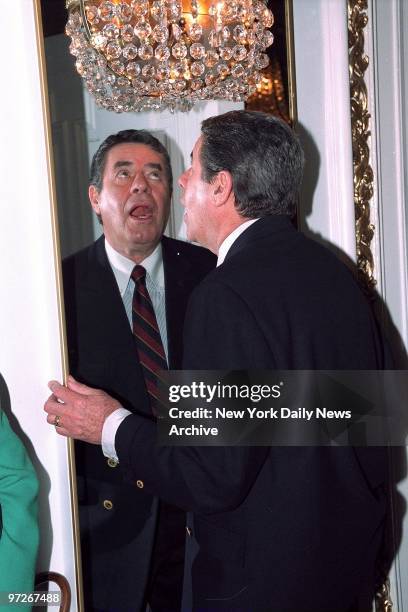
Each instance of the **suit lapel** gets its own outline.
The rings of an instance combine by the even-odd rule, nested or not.
[[[100,323],[97,329],[92,325],[95,330],[89,344],[98,348],[95,352],[100,352],[99,357],[105,359],[111,371],[109,375],[116,378],[123,378],[132,364],[132,380],[127,383],[134,387],[143,375],[140,366],[133,337],[115,278],[107,257],[104,244],[103,235],[89,250],[87,267],[78,282],[83,304],[82,309],[87,311],[88,319],[97,316]],[[165,287],[166,318],[168,342],[169,366],[173,369],[181,368],[183,339],[183,324],[189,296],[196,284],[196,272],[179,242],[163,236],[162,243]],[[141,398],[141,411],[150,413],[147,401],[144,409],[144,398]],[[110,354],[105,353],[104,346],[109,347]]]
[[[182,249],[178,248],[178,242],[163,236],[162,241],[163,256],[165,283],[166,307],[166,316],[168,343],[169,363],[169,367],[173,369],[181,368],[183,342],[182,342],[184,318],[189,296],[195,284],[194,279],[194,271],[191,264],[185,256]]]
[[[125,407],[132,411],[140,411],[151,416],[151,411],[147,394],[139,391],[144,388],[144,380],[133,336],[116,280],[106,254],[103,236],[90,248],[88,264],[86,268],[86,276],[80,282],[80,290],[84,304],[83,309],[88,311],[88,320],[97,317],[98,325],[92,323],[87,330],[88,345],[94,348],[95,356],[106,364],[106,376],[111,389],[123,390],[125,396],[115,395]],[[137,398],[137,403],[125,401],[130,397]],[[92,333],[93,337],[88,336]]]
[[[107,257],[104,242],[103,236],[94,244],[94,249],[90,251],[89,260],[89,265],[87,269],[88,277],[84,283],[83,291],[88,292],[98,310],[97,313],[103,321],[109,322],[107,329],[103,330],[103,334],[108,334],[110,341],[113,345],[117,345],[118,341],[123,342],[126,337],[127,341],[126,345],[128,350],[133,347],[133,339],[130,328],[117,283]]]

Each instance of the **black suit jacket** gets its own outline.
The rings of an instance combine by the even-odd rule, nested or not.
[[[143,479],[147,488],[190,511],[187,550],[193,599],[185,592],[186,610],[249,612],[343,612],[369,609],[374,587],[375,560],[381,540],[385,510],[383,487],[385,472],[382,452],[375,449],[333,448],[258,448],[170,447],[157,451],[154,446],[154,427],[144,419],[129,417],[128,427],[122,424],[116,436],[116,446],[122,464],[133,477]],[[328,251],[296,231],[286,217],[269,217],[252,224],[233,244],[224,263],[210,274],[193,293],[186,318],[184,366],[189,369],[375,369],[381,366],[381,348],[371,311],[350,272]]]
[[[120,466],[111,467],[103,456],[99,447],[76,442],[76,458],[86,610],[143,610],[153,548],[158,528],[163,528],[163,520],[158,524],[158,500],[151,495],[124,481]],[[89,247],[63,261],[64,286],[70,371],[79,381],[105,390],[120,401],[124,407],[152,419],[151,411],[136,347],[117,284],[107,258],[103,236]],[[162,243],[165,283],[166,317],[170,368],[177,368],[181,366],[182,332],[187,301],[192,289],[215,264],[215,257],[205,250],[183,242],[163,237]],[[176,513],[167,517],[172,527],[166,530],[167,547],[184,545],[184,518]],[[182,572],[179,559],[178,571]]]

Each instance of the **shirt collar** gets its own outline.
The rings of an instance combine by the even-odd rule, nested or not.
[[[236,240],[247,228],[259,219],[250,219],[240,225],[228,235],[220,245],[218,254],[217,267],[221,265],[224,261],[227,254],[232,245]]]
[[[135,265],[133,261],[116,251],[108,242],[105,236],[105,247],[106,253],[120,291],[122,298],[129,283],[130,276]],[[150,278],[152,282],[160,288],[164,289],[164,272],[162,254],[162,246],[160,241],[153,252],[140,263],[146,270],[146,273]]]

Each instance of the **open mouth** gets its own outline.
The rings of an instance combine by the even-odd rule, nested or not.
[[[130,213],[130,217],[135,220],[140,221],[148,221],[152,219],[153,217],[153,212],[151,208],[151,207],[143,205],[139,205],[134,208],[133,208]]]

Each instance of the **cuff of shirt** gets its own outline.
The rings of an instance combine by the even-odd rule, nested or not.
[[[102,451],[105,456],[118,461],[118,458],[115,447],[115,438],[117,430],[122,422],[131,412],[123,408],[118,408],[105,419],[102,431]]]

